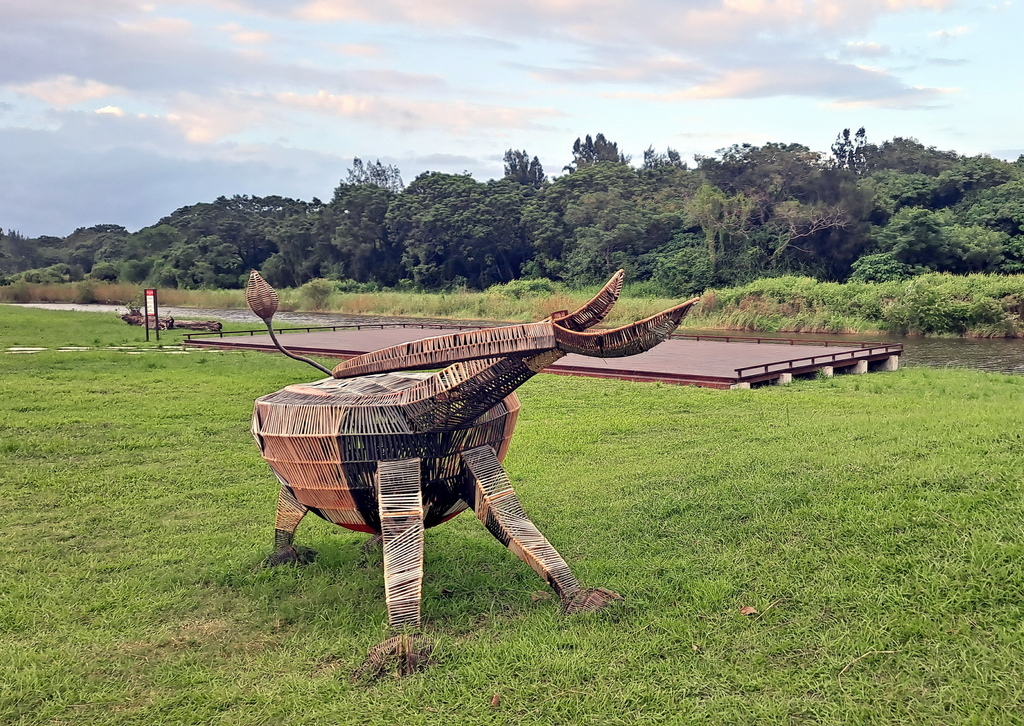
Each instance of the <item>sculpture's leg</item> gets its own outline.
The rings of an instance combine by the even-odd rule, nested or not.
[[[424,544],[423,509],[419,458],[396,461],[380,462],[377,472],[378,498],[383,549],[385,587],[389,626],[399,634],[375,646],[355,676],[380,675],[397,658],[399,674],[406,675],[414,672],[429,652],[429,644],[409,634],[420,628],[420,610]]]
[[[389,624],[392,629],[418,628],[420,624],[420,605],[423,564],[424,537],[422,496],[420,484],[420,459],[409,459],[399,461],[381,462],[378,467],[379,506],[383,543],[384,572]]]
[[[583,589],[564,560],[527,517],[495,452],[490,446],[482,446],[462,453],[462,457],[473,479],[475,490],[467,501],[490,532],[503,544],[538,573],[554,589],[567,613],[598,610],[610,601],[622,599],[617,593],[602,588],[594,589]]]
[[[303,547],[296,547],[293,543],[295,531],[306,514],[309,510],[295,498],[289,486],[282,485],[279,496],[275,524],[275,537],[274,541],[275,551],[263,562],[267,566],[274,566],[282,564],[308,564],[316,558],[316,551]]]

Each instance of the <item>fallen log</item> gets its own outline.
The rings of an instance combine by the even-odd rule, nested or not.
[[[176,320],[171,317],[158,319],[158,330],[182,329],[201,330],[213,332],[220,332],[222,328],[222,323],[215,321],[204,321]],[[130,312],[119,316],[123,320],[130,325],[145,326],[145,316],[140,313]]]
[[[200,330],[214,332],[220,332],[222,329],[222,323],[217,321],[202,321],[180,320],[173,320],[173,328],[196,330]]]
[[[118,316],[129,325],[145,326],[145,316],[140,313],[129,313]],[[157,326],[157,330],[168,330],[173,328],[174,324],[174,319],[169,317],[158,319]]]

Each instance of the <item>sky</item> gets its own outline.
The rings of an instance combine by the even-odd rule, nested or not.
[[[503,176],[503,153],[512,147],[539,157],[548,175],[562,174],[576,137],[602,132],[638,163],[647,147],[678,149],[685,159],[739,143],[795,142],[826,153],[841,129],[865,127],[870,142],[908,136],[937,148],[1014,159],[1024,152],[1024,88],[1018,50],[1024,31],[1022,0],[337,0],[0,0],[0,227],[30,236],[65,236],[78,227],[117,223],[135,231],[186,205],[238,194],[330,199],[355,157],[397,165],[407,183],[424,171],[471,174],[480,181]]]

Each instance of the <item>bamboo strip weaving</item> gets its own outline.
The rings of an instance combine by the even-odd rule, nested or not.
[[[275,526],[275,551],[266,562],[271,565],[308,562],[316,553],[294,545],[294,532],[308,512],[346,528],[380,537],[384,559],[384,579],[389,627],[400,634],[375,647],[359,673],[379,673],[392,656],[399,660],[399,673],[412,672],[430,649],[423,639],[408,637],[408,631],[419,628],[423,569],[424,532],[471,507],[490,533],[552,586],[567,614],[597,609],[620,597],[610,590],[582,588],[562,557],[527,516],[501,463],[508,449],[520,407],[514,390],[568,352],[597,357],[622,357],[646,351],[670,336],[695,299],[633,324],[605,331],[589,330],[609,313],[623,287],[623,272],[617,272],[593,299],[574,313],[560,312],[540,322],[456,333],[385,348],[342,362],[333,371],[286,350],[274,336],[271,319],[277,307],[277,295],[254,270],[246,294],[251,307],[265,322],[278,349],[331,375],[320,380],[290,386],[256,400],[250,430],[263,456],[281,484]]]
[[[408,626],[418,627],[420,623],[420,601],[423,572],[423,509],[420,485],[420,462],[417,458],[401,461],[381,462],[378,468],[379,502],[383,546],[386,599],[390,626],[397,629]]]

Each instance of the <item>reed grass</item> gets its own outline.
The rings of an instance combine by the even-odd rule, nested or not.
[[[1024,337],[1024,275],[966,275],[929,274],[896,283],[827,283],[804,277],[765,278],[740,287],[705,292],[699,305],[682,321],[685,328],[776,332],[851,333],[887,332],[897,334]],[[330,288],[334,283],[279,290],[282,311],[322,310],[342,313],[433,318],[521,321],[539,320],[558,310],[579,308],[599,289],[569,290],[556,286],[553,293],[523,295],[521,289],[501,285],[484,292],[462,291],[435,293],[401,291],[345,292]],[[20,282],[0,288],[0,302],[127,302],[141,294],[141,287],[87,281],[82,283],[39,285]],[[649,284],[628,286],[605,324],[615,326],[645,318],[681,301],[648,296]],[[246,306],[241,290],[170,290],[160,290],[161,304],[193,307],[241,309]]]

